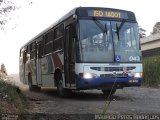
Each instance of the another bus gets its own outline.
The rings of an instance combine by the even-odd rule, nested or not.
[[[140,48],[140,42],[138,26],[134,13],[129,11],[122,10],[109,8],[89,7],[79,7],[72,10],[55,23],[45,30],[36,36],[20,48],[20,79],[24,84],[28,84],[30,90],[34,90],[39,89],[42,87],[57,87],[58,94],[61,96],[67,96],[71,91],[76,90],[99,89],[105,94],[114,94],[116,90],[121,88],[133,86],[141,86],[142,81],[143,77],[142,62],[142,56]]]

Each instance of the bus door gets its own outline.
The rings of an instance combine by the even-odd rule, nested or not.
[[[75,87],[75,80],[74,76],[75,70],[75,58],[74,60],[75,56],[74,58],[75,54],[74,55],[75,51],[75,40],[76,39],[72,38],[72,26],[70,25],[66,27],[65,30],[65,51],[64,49],[65,53],[64,61],[65,69],[65,83],[66,87],[72,88],[70,87]]]
[[[41,53],[42,49],[41,51],[42,42],[38,42],[37,45],[37,50],[36,63],[36,69],[37,79],[37,83],[38,85],[42,85],[42,81],[41,70]]]

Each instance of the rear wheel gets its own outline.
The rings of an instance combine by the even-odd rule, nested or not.
[[[42,88],[37,86],[38,85],[33,85],[32,82],[32,77],[29,73],[28,78],[28,82],[30,92],[31,91],[38,91]]]
[[[116,89],[104,89],[102,90],[103,94],[108,96],[109,94],[110,96],[113,95],[116,91]]]

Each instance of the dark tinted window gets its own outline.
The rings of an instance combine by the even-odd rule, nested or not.
[[[54,33],[55,31],[55,39],[56,39],[63,36],[63,24],[59,26],[55,29]]]
[[[32,42],[34,43],[31,43],[30,48],[30,59],[34,59],[36,56],[36,42]]]
[[[53,42],[48,42],[50,43],[45,44],[45,54],[48,54],[52,52],[52,50]]]
[[[55,51],[63,49],[63,37],[61,37],[61,38],[54,41],[53,44],[53,51]]]
[[[45,36],[45,42],[46,44],[51,41],[52,41],[54,37],[54,33],[53,30],[49,31]]]
[[[41,58],[44,54],[44,49],[45,41],[43,40],[43,36],[42,36],[37,39],[38,43],[37,47],[38,51],[38,58]]]
[[[49,31],[45,36],[45,51],[44,49],[45,54],[47,54],[51,53],[53,49],[51,48],[53,48],[53,44],[54,34],[53,30]]]

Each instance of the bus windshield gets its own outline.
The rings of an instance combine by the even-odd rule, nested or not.
[[[127,22],[122,20],[120,21],[99,20],[95,19],[91,20],[87,20],[81,19],[83,20],[79,20],[80,29],[80,33],[79,48],[78,61],[83,62],[103,62],[101,63],[108,62],[141,62],[141,55],[139,43],[139,38],[138,27],[137,23]],[[118,56],[118,60],[117,61],[116,56]]]

